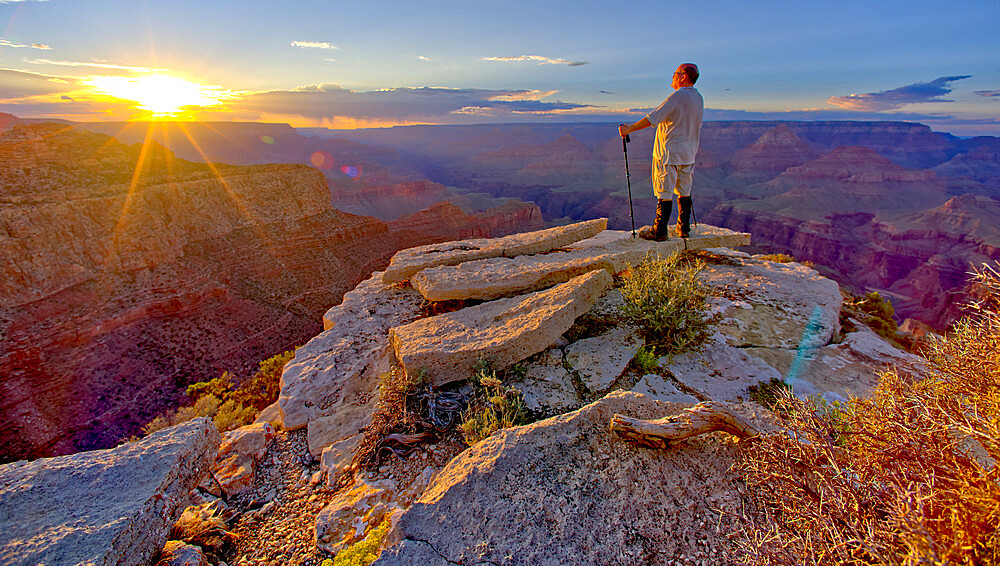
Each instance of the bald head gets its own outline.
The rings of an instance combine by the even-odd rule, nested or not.
[[[696,83],[699,77],[699,71],[697,65],[690,63],[684,63],[678,67],[678,72],[683,72],[688,81],[692,86]]]

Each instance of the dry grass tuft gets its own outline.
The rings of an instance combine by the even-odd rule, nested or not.
[[[915,376],[889,369],[870,398],[853,400],[845,407],[819,405],[784,394],[780,398],[777,416],[787,430],[746,443],[735,467],[747,481],[753,504],[744,535],[748,562],[755,564],[940,565],[950,564],[983,565],[1000,563],[1000,431],[1000,273],[987,267],[974,276],[992,292],[977,305],[977,312],[957,325],[952,335],[929,346],[930,372],[925,376]]]

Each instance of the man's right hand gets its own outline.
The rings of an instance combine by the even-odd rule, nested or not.
[[[629,135],[629,126],[625,125],[626,124],[621,124],[619,127],[619,132],[621,137],[624,138]]]

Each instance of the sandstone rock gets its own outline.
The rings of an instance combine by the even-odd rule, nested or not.
[[[210,419],[200,418],[155,433],[141,440],[110,449],[9,464],[0,467],[0,562],[13,565],[57,564],[144,565],[164,545],[169,529],[180,514],[187,495],[208,472],[220,441],[218,431]]]
[[[346,438],[352,438],[351,433],[356,434],[369,423],[374,410],[377,393],[373,393],[370,397],[370,402],[364,405],[346,405],[342,411],[336,412],[329,416],[316,418],[310,421],[307,428],[307,443],[310,454],[314,457],[319,457],[326,448]],[[375,385],[373,380],[365,380],[361,382],[370,386]]]
[[[660,363],[673,374],[676,379],[685,385],[701,393],[710,400],[732,401],[749,398],[745,389],[762,381],[766,382],[773,378],[781,379],[781,375],[777,370],[756,357],[747,354],[744,350],[728,345],[724,336],[716,333],[697,351],[686,352],[675,356],[672,361],[662,358]]]
[[[721,313],[720,330],[730,346],[747,347],[812,348],[826,345],[840,331],[839,314],[843,300],[837,283],[819,275],[816,271],[796,263],[778,263],[749,258],[730,256],[725,264],[709,264],[699,277],[702,282],[724,294],[726,298],[711,298],[716,311]]]
[[[185,543],[181,541],[171,540],[166,543],[160,554],[160,557],[154,566],[210,566],[208,561],[199,547]]]
[[[645,342],[634,327],[625,326],[616,328],[602,335],[583,339],[566,346],[566,361],[569,366],[576,370],[583,384],[592,392],[602,392],[608,389],[620,376],[634,356],[636,352]]]
[[[550,348],[539,354],[538,359],[527,364],[525,376],[522,380],[510,384],[521,392],[526,406],[531,411],[536,413],[559,414],[579,407],[580,403],[571,376],[563,365],[563,352],[557,348]]]
[[[337,477],[350,463],[358,444],[362,438],[361,433],[346,439],[328,446],[322,450],[320,461],[321,470],[326,479],[327,486],[332,486]]]
[[[330,309],[324,316],[325,331],[297,350],[294,358],[284,368],[281,379],[281,392],[278,400],[282,413],[282,425],[287,429],[296,429],[307,425],[309,421],[339,412],[346,423],[349,419],[344,415],[348,413],[357,416],[333,441],[355,434],[364,423],[374,401],[377,375],[388,368],[389,347],[387,333],[390,327],[408,323],[416,318],[422,299],[414,290],[388,286],[381,282],[381,272],[377,273],[346,294],[341,304]]]
[[[383,283],[392,284],[407,280],[422,269],[442,265],[454,265],[467,261],[496,257],[512,257],[520,255],[534,254],[552,250],[597,234],[607,227],[607,219],[602,218],[538,231],[512,235],[494,239],[477,239],[421,246],[397,252],[382,277]]]
[[[694,404],[700,402],[697,398],[681,391],[668,379],[662,376],[654,374],[646,374],[641,378],[631,390],[634,392],[645,395],[657,401],[676,403],[687,403]]]
[[[577,411],[521,427],[501,431],[458,455],[438,474],[419,500],[403,513],[389,538],[397,542],[374,563],[379,566],[410,564],[442,565],[451,564],[664,564],[677,557],[704,551],[703,564],[732,564],[734,547],[725,535],[733,529],[732,516],[741,504],[738,478],[728,471],[734,452],[734,444],[716,436],[691,439],[664,451],[642,448],[622,440],[607,430],[614,412],[642,419],[658,418],[678,412],[683,405],[658,403],[637,393],[617,391]]]
[[[751,235],[702,224],[693,228],[691,236],[686,242],[677,238],[660,243],[631,237],[631,233],[622,231],[605,231],[595,237],[567,246],[565,250],[544,254],[498,257],[427,268],[412,276],[411,283],[427,300],[436,301],[455,299],[480,299],[487,300],[546,288],[566,281],[588,271],[603,269],[614,275],[624,270],[626,266],[638,264],[647,254],[657,252],[665,256],[684,249],[694,250],[722,246],[749,245]]]
[[[390,336],[397,358],[409,374],[425,368],[434,385],[470,378],[473,363],[484,358],[496,369],[502,369],[550,346],[570,327],[575,319],[590,308],[605,289],[612,284],[612,276],[601,270],[587,273],[551,289],[513,298],[503,299],[424,319],[391,329]]]
[[[248,425],[226,433],[222,439],[212,471],[222,490],[229,497],[239,494],[253,486],[256,462],[262,458],[277,434],[273,426],[267,422]]]

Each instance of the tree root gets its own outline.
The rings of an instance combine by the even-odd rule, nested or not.
[[[711,401],[703,402],[686,409],[682,413],[655,420],[640,420],[617,414],[612,417],[610,426],[611,430],[628,440],[647,447],[659,449],[667,449],[671,443],[695,436],[716,431],[723,431],[742,439],[759,436],[759,431],[729,410],[724,403]]]

